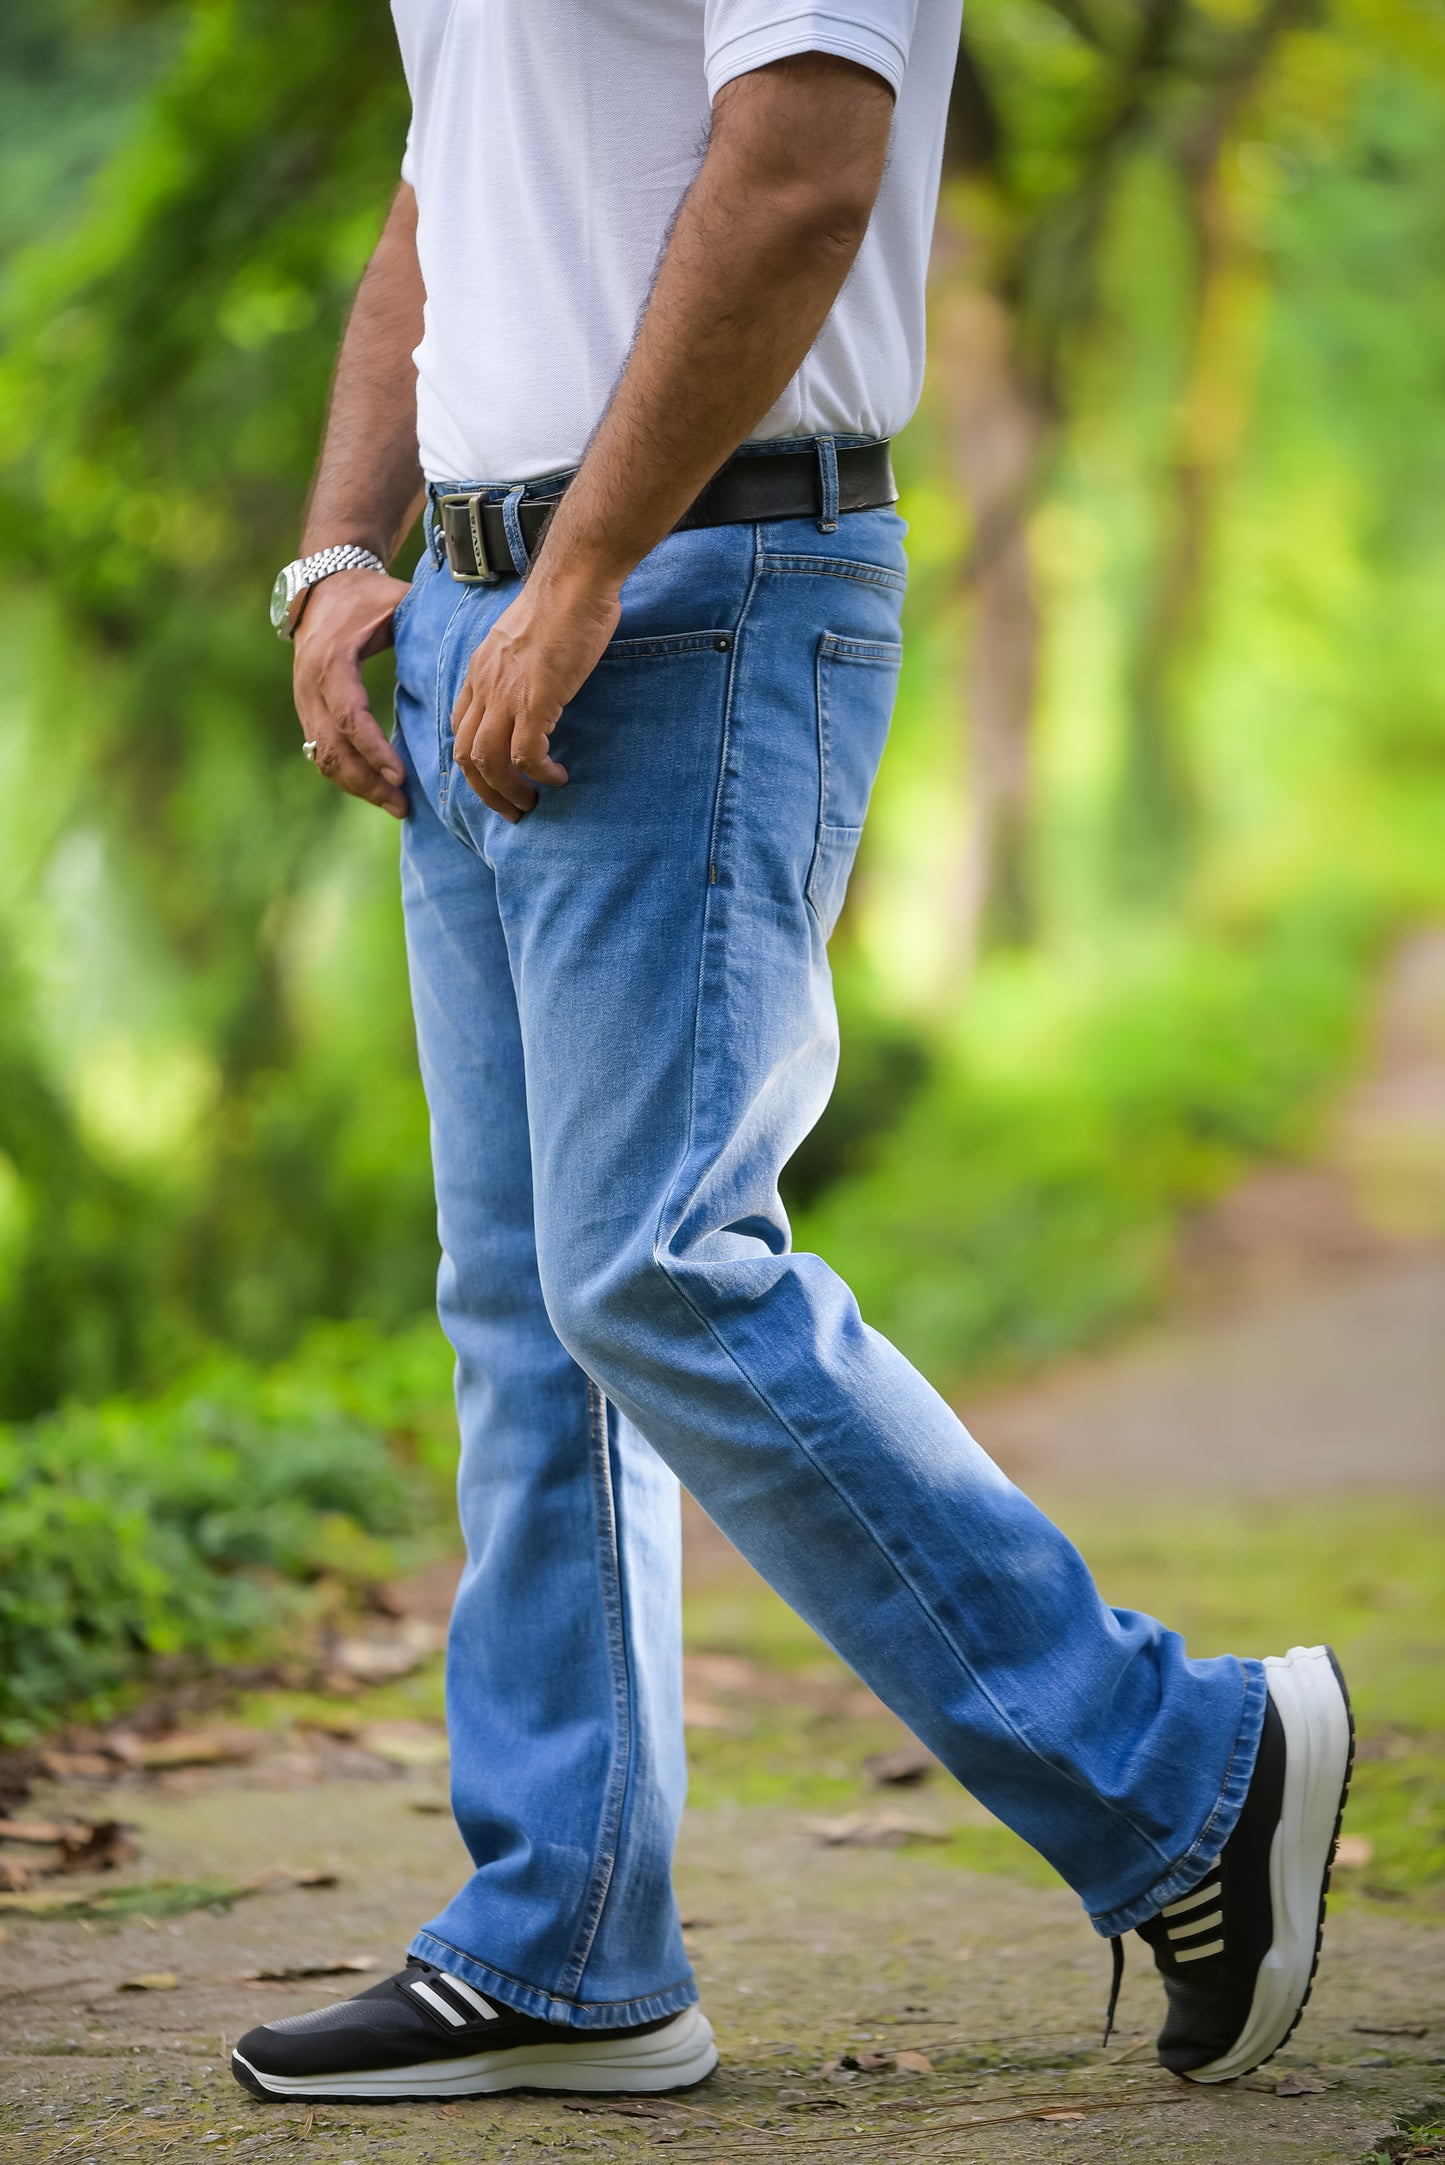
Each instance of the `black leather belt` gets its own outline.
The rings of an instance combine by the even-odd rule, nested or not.
[[[673,530],[821,515],[824,511],[822,465],[818,451],[812,448],[797,451],[734,454],[700,493]],[[517,575],[504,520],[503,499],[493,491],[443,493],[435,498],[438,525],[453,578],[462,583],[489,583]],[[897,497],[887,441],[836,448],[838,512],[889,506]],[[528,555],[534,552],[561,497],[561,489],[554,494],[523,499],[515,506]]]

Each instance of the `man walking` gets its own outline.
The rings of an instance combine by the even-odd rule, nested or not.
[[[837,1038],[826,956],[891,714],[905,565],[886,442],[913,410],[923,373],[923,284],[959,17],[953,0],[393,0],[414,111],[401,186],[347,328],[300,560],[280,576],[272,616],[296,641],[296,696],[308,753],[324,775],[402,818],[403,900],[443,1242],[439,1310],[456,1353],[467,1555],[447,1657],[455,1812],[476,1869],[389,1981],[347,2003],[251,2031],[235,2053],[237,2077],[263,2097],[457,2096],[508,2088],[657,2091],[702,2079],[717,2059],[682,1947],[669,1870],[684,1788],[679,1645],[679,1476],[743,1553],[987,1806],[1047,1856],[1110,1936],[1141,1932],[1167,1987],[1163,2064],[1202,2081],[1245,2073],[1289,2035],[1308,1992],[1351,1746],[1347,1700],[1328,1651],[1197,1662],[1153,1619],[1105,1607],[1073,1547],[1001,1474],[818,1258],[792,1252],[776,1180],[830,1093]],[[358,663],[396,637],[399,729],[390,743],[367,710]],[[428,548],[409,588],[384,574],[426,488]]]

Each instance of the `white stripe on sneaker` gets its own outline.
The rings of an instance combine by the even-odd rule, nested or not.
[[[1221,1938],[1206,1944],[1174,1950],[1176,1962],[1182,1963],[1199,1959],[1222,1952],[1226,1942]]]
[[[1161,1913],[1164,1917],[1173,1917],[1193,1909],[1205,1902],[1219,1897],[1221,1893],[1221,1882],[1217,1881],[1195,1889],[1192,1893],[1178,1901],[1164,1907]]]
[[[408,1988],[438,2012],[454,2027],[464,2027],[466,2018],[455,2009],[423,1980],[409,1980]]]
[[[468,1984],[451,1973],[442,1971],[442,1975],[447,1985],[465,2000],[486,2020],[498,2020],[498,2011]]]
[[[1196,1921],[1188,1921],[1181,1925],[1167,1928],[1167,1936],[1171,1943],[1195,1937],[1204,1932],[1221,1926],[1223,1922],[1223,1910],[1219,1909],[1207,1914]]]

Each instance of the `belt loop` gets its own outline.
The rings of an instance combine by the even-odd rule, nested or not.
[[[435,497],[429,487],[424,516],[424,535],[425,545],[435,568],[439,568],[445,559],[445,544]]]
[[[821,514],[818,520],[819,531],[826,534],[837,532],[839,520],[839,487],[836,443],[832,436],[819,436],[816,441],[820,472],[821,494]]]
[[[522,531],[519,513],[519,507],[524,497],[524,485],[518,485],[509,492],[502,505],[503,524],[515,569],[519,576],[525,576],[530,566],[530,558]]]

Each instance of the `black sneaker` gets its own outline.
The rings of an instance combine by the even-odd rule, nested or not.
[[[232,2072],[256,2097],[334,2101],[451,2098],[528,2088],[554,2091],[656,2093],[694,2085],[710,2075],[718,2058],[709,2023],[697,2006],[643,2025],[607,2030],[585,2030],[528,2017],[490,2000],[459,1978],[412,1957],[403,1971],[350,2000],[255,2028],[242,2037],[232,2055]]]
[[[1158,2040],[1158,2061],[1170,2071],[1195,2082],[1219,2083],[1246,2074],[1273,2055],[1294,2031],[1309,1995],[1319,1957],[1327,1888],[1353,1757],[1353,1727],[1345,1684],[1330,1648],[1314,1646],[1265,1660],[1268,1696],[1258,1758],[1237,1826],[1199,1885],[1139,1928],[1163,1977],[1170,2010]],[[1122,1969],[1122,1941],[1115,1940],[1115,2001]]]

